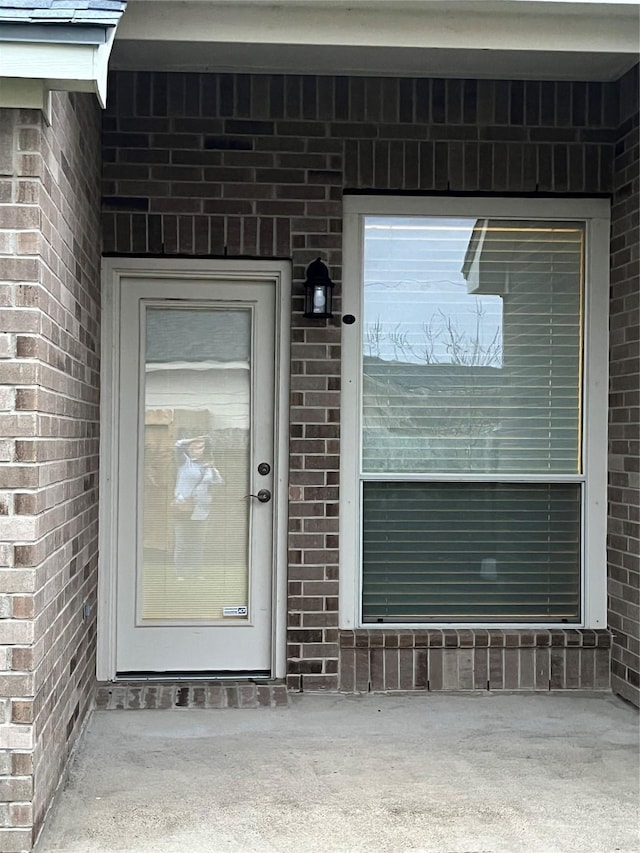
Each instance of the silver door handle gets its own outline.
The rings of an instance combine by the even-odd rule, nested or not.
[[[272,496],[270,491],[267,489],[260,489],[257,494],[253,494],[245,495],[245,498],[249,497],[257,499],[260,503],[266,503],[270,501]]]

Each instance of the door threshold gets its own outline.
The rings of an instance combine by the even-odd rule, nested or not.
[[[113,683],[132,682],[163,682],[167,683],[184,682],[217,682],[221,681],[232,682],[267,682],[272,680],[271,671],[204,671],[182,672],[127,672],[117,672]]]

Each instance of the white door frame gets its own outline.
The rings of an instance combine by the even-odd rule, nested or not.
[[[272,677],[283,678],[286,672],[287,533],[288,523],[288,465],[291,266],[287,261],[216,260],[123,257],[102,259],[102,272],[100,465],[99,482],[99,559],[97,609],[97,679],[103,681],[116,680],[117,498],[119,445],[120,300],[123,278],[155,279],[174,278],[232,282],[237,279],[273,284],[276,291],[276,350],[274,410],[275,435],[274,482],[274,564],[272,607]]]

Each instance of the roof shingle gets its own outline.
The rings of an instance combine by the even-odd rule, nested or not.
[[[126,0],[0,0],[0,23],[34,23],[71,24],[113,26],[117,24],[126,6]]]

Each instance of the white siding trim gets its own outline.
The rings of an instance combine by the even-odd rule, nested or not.
[[[360,518],[360,451],[361,347],[362,334],[361,329],[363,293],[362,281],[363,263],[363,238],[360,215],[350,211],[352,197],[345,197],[344,206],[342,315],[353,314],[357,320],[351,325],[343,324],[342,342],[341,421],[341,440],[339,542],[340,587],[339,606],[339,626],[344,629],[353,629],[360,624],[360,575],[361,553]]]
[[[610,223],[608,217],[594,218],[587,222],[587,253],[585,261],[585,292],[584,435],[584,460],[587,476],[585,487],[584,583],[583,590],[584,621],[587,628],[607,628],[607,561],[606,548],[607,526],[607,471],[609,347],[608,317],[609,313],[609,254]]]

